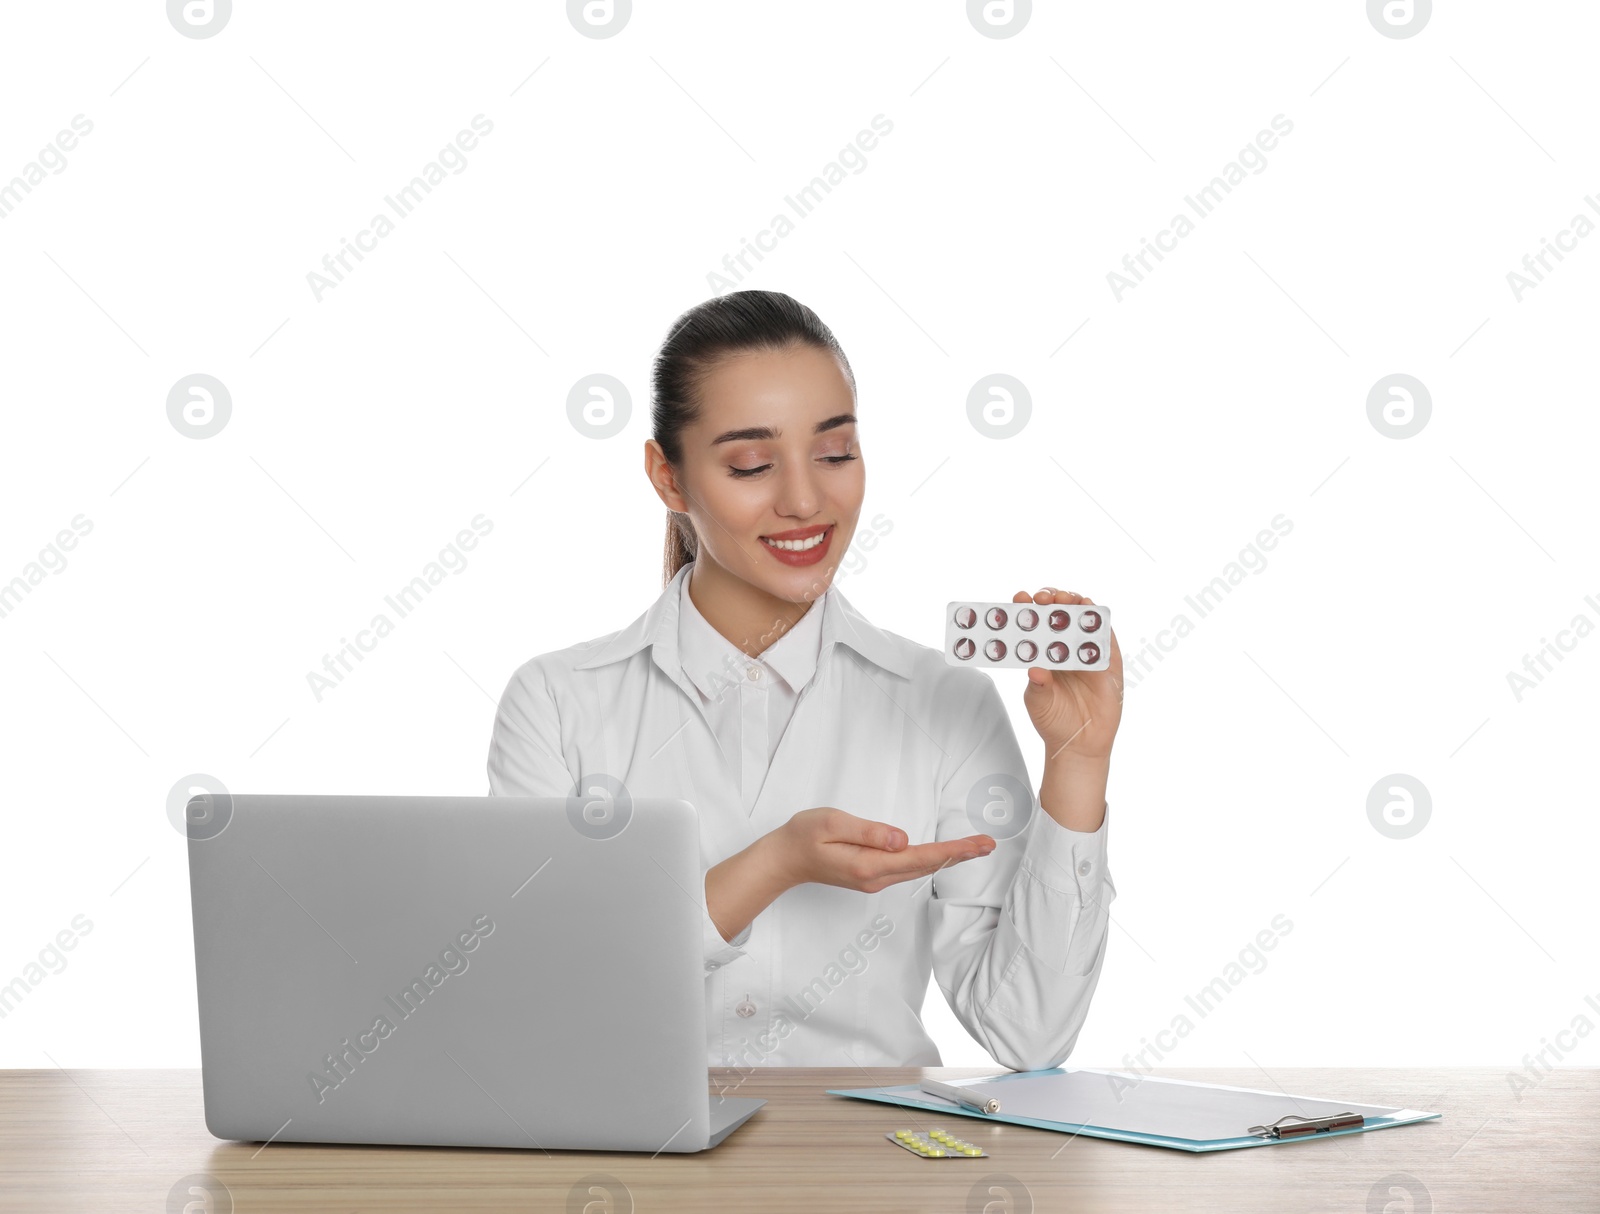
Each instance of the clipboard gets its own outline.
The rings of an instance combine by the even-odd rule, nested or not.
[[[1089,1068],[1010,1072],[988,1078],[944,1082],[998,1103],[998,1110],[991,1114],[922,1091],[920,1084],[858,1089],[827,1089],[828,1094],[1067,1133],[1195,1152],[1209,1152],[1314,1140],[1438,1119],[1438,1113]]]

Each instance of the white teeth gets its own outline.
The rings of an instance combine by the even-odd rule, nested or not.
[[[824,531],[808,539],[795,541],[791,540],[773,540],[762,537],[764,543],[788,551],[801,552],[809,550],[820,544],[827,536],[828,532]]]

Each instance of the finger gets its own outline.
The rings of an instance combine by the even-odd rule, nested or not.
[[[935,872],[945,867],[985,854],[973,848],[961,847],[949,847],[940,845],[925,845],[899,853],[881,853],[875,857],[874,879],[891,878],[896,880],[922,873]]]
[[[861,818],[841,810],[832,825],[831,841],[844,842],[891,852],[898,852],[906,847],[908,839],[904,831],[887,823]]]
[[[908,869],[897,868],[881,872],[873,879],[893,884],[930,876],[956,865],[982,856],[974,856],[969,853],[962,853],[956,857],[935,863],[930,863]]]
[[[922,869],[886,874],[877,879],[887,886],[912,881],[922,878],[932,877],[945,867],[943,864]]]
[[[940,868],[970,858],[979,858],[993,851],[994,843],[989,836],[977,835],[955,840],[938,841],[912,846],[890,856],[885,855],[878,876],[936,871]]]

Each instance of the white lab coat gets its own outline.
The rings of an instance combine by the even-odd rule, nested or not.
[[[822,610],[819,654],[748,813],[741,802],[740,761],[724,754],[678,654],[680,591],[693,566],[685,565],[641,616],[619,631],[530,659],[512,674],[498,707],[488,761],[490,795],[567,796],[583,774],[606,773],[623,781],[632,795],[681,797],[697,807],[705,870],[808,808],[827,805],[902,828],[912,844],[988,832],[998,840],[993,853],[872,893],[810,883],[787,890],[730,943],[702,912],[709,1066],[939,1066],[942,1060],[919,1017],[931,970],[956,1017],[1000,1065],[1021,1070],[1054,1067],[1068,1057],[1086,1017],[1103,961],[1114,887],[1106,862],[1106,822],[1093,834],[1068,830],[1042,810],[997,686],[984,671],[947,665],[939,651],[871,625],[833,585],[811,610]],[[1025,791],[1020,805],[1010,801],[997,775]]]

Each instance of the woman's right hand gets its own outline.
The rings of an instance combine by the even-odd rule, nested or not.
[[[887,823],[861,818],[834,807],[819,807],[800,811],[771,833],[772,860],[786,886],[812,882],[872,893],[896,883],[927,876],[948,865],[990,854],[996,841],[984,834],[908,846],[906,832]]]
[[[812,881],[873,894],[894,883],[924,877],[950,864],[990,854],[996,842],[986,834],[909,846],[905,832],[886,823],[860,818],[834,807],[818,807],[797,812],[784,825],[760,837],[751,846],[711,867],[705,877],[706,908],[724,941],[731,941],[764,909],[789,888]]]

